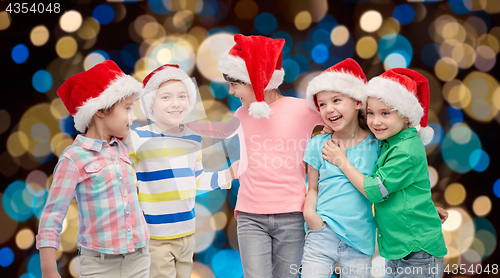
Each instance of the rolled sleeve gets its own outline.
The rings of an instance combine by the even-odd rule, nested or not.
[[[364,188],[366,195],[368,199],[371,203],[379,203],[383,201],[384,200],[384,196],[379,185],[379,178],[375,176],[376,177],[365,177],[364,182]]]

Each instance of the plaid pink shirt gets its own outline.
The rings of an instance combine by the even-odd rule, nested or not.
[[[147,245],[149,238],[149,231],[138,202],[137,191],[127,149],[123,143],[113,137],[109,144],[106,141],[88,138],[78,135],[73,144],[66,149],[61,155],[54,171],[54,178],[44,210],[40,219],[39,230],[36,240],[36,248],[47,247],[59,248],[60,236],[63,220],[74,195],[78,203],[79,221],[78,246],[108,254],[120,254],[132,252]]]

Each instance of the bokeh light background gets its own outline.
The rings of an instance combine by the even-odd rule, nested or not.
[[[500,95],[498,54],[500,50],[500,0],[400,1],[376,0],[280,0],[274,1],[234,0],[62,1],[60,14],[9,14],[5,10],[11,1],[0,0],[0,77],[2,81],[0,109],[0,270],[2,277],[41,278],[39,256],[34,243],[40,217],[52,179],[52,172],[60,154],[76,135],[73,120],[56,94],[56,89],[71,75],[85,70],[106,59],[112,59],[128,74],[140,81],[152,70],[164,63],[176,63],[196,79],[202,100],[198,105],[208,116],[208,120],[221,119],[221,115],[230,117],[240,105],[239,100],[228,95],[228,87],[216,67],[219,56],[234,44],[232,37],[235,33],[252,34],[286,39],[282,64],[286,73],[281,89],[284,95],[304,98],[307,83],[324,69],[348,57],[357,59],[369,79],[392,67],[409,67],[429,78],[431,90],[429,121],[436,133],[427,150],[434,203],[449,210],[449,219],[443,226],[448,252],[444,265],[463,264],[468,272],[457,276],[500,277],[492,265],[500,263],[497,247],[498,214],[500,193],[500,164],[495,157],[499,154]],[[198,195],[195,259],[193,277],[242,277],[233,212],[239,185],[236,181],[231,189]],[[73,202],[64,223],[60,249],[57,253],[59,271],[62,277],[78,277],[79,265],[76,249],[77,207]],[[238,156],[238,139],[224,140],[224,147],[218,141],[206,138],[204,142],[204,164],[207,170],[219,170],[228,166],[226,156]],[[373,259],[373,267],[382,267],[384,262],[377,252]],[[145,123],[145,118],[136,105],[137,126]],[[372,272],[373,277],[382,277],[381,273]]]

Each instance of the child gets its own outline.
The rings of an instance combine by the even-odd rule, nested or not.
[[[124,74],[113,61],[107,60],[82,73],[75,74],[62,84],[57,93],[74,119],[76,130],[86,134],[77,136],[73,144],[62,153],[54,171],[54,178],[44,210],[40,219],[39,232],[36,238],[36,248],[40,250],[41,265],[43,277],[59,277],[56,264],[56,248],[58,250],[63,221],[74,195],[78,203],[79,219],[78,246],[80,253],[80,265],[81,277],[148,277],[150,260],[148,249],[149,232],[142,212],[139,206],[133,174],[126,147],[118,138],[126,137],[129,132],[129,127],[135,118],[133,111],[134,103],[142,88],[141,84],[130,76]]]
[[[144,87],[140,100],[142,112],[155,123],[138,128],[131,132],[132,146],[129,146],[131,159],[136,169],[139,191],[139,201],[149,227],[151,235],[149,246],[151,257],[150,277],[190,277],[193,264],[195,221],[195,203],[196,189],[206,190],[229,189],[233,178],[232,172],[237,172],[238,162],[236,162],[227,170],[211,173],[204,172],[202,162],[202,138],[189,129],[181,122],[193,108],[196,101],[196,86],[186,73],[176,65],[164,65],[150,73],[143,81]]]
[[[381,152],[372,177],[366,177],[355,168],[346,158],[344,144],[340,142],[328,142],[323,151],[330,162],[337,164],[352,183],[375,206],[375,218],[378,230],[378,244],[380,255],[386,259],[386,277],[404,277],[411,273],[417,277],[441,277],[443,270],[443,257],[447,252],[441,228],[440,217],[436,211],[431,198],[431,191],[424,143],[428,143],[432,137],[433,131],[427,124],[429,97],[429,87],[427,79],[415,71],[402,68],[394,68],[370,81],[365,91],[367,102],[367,120],[369,128],[379,140],[383,140]],[[419,132],[413,127],[419,124],[421,128]]]
[[[309,186],[304,207],[304,217],[309,230],[306,235],[301,273],[303,277],[330,277],[336,264],[339,263],[341,277],[369,277],[372,257],[375,251],[375,223],[373,217],[371,203],[356,189],[352,185],[340,169],[322,158],[323,144],[332,138],[346,143],[348,159],[365,175],[370,176],[379,154],[380,141],[374,138],[367,127],[365,118],[361,111],[363,92],[366,82],[366,78],[360,66],[353,59],[347,59],[328,69],[308,83],[307,99],[310,109],[319,112],[325,124],[333,130],[333,134],[323,134],[313,137],[307,146],[303,159],[308,165]]]

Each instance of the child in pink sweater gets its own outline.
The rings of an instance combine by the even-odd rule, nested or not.
[[[306,194],[305,181],[305,167],[302,160],[305,148],[316,125],[324,125],[321,116],[307,108],[306,100],[282,96],[278,89],[283,80],[284,72],[281,66],[284,40],[255,36],[247,37],[239,34],[234,37],[236,45],[221,57],[218,67],[231,87],[229,93],[241,99],[242,105],[234,114],[235,118],[227,123],[190,123],[189,127],[203,135],[224,138],[238,134],[240,142],[240,163],[239,172],[240,186],[235,211],[237,222],[238,241],[245,277],[295,277],[297,273],[292,271],[301,262],[305,232],[302,212]]]

